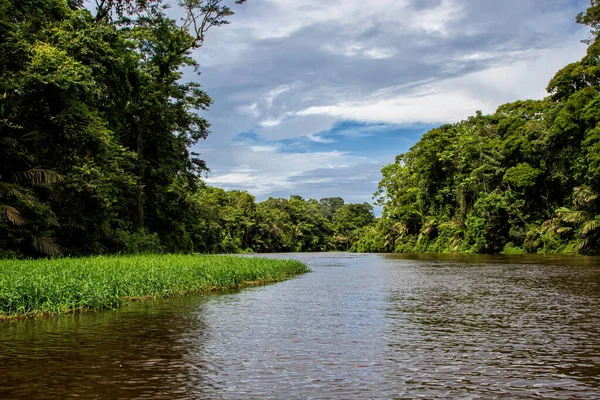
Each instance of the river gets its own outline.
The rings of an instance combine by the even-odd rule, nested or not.
[[[135,303],[117,310],[48,319],[0,324],[0,399],[75,398],[135,399],[153,398],[168,399],[290,399],[455,398],[459,399],[516,398],[587,399],[600,398],[600,259],[583,257],[495,256],[405,256],[329,253],[268,256],[300,259],[314,271],[286,282],[229,293]]]

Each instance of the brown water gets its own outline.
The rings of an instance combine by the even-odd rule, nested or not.
[[[283,283],[222,295],[202,296],[138,303],[113,311],[51,319],[0,324],[0,399],[104,398],[109,399],[153,398],[157,399],[270,398],[282,399],[437,398],[526,398],[587,399],[600,398],[600,260],[591,258],[507,257],[459,257],[354,255],[342,254],[296,254],[292,256],[306,262],[314,272]]]

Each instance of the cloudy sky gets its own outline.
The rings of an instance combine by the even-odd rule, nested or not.
[[[370,202],[379,180],[381,167],[393,161],[395,155],[406,151],[428,130],[442,123],[457,122],[479,110],[492,113],[500,104],[520,99],[545,97],[545,86],[557,69],[584,56],[585,46],[579,41],[586,37],[586,29],[574,23],[574,16],[590,5],[587,0],[250,0],[237,8],[231,24],[209,32],[205,46],[196,53],[203,74],[198,78],[190,74],[188,78],[200,81],[215,103],[206,115],[212,125],[210,138],[196,145],[211,170],[207,181],[213,186],[246,190],[261,200],[271,196],[285,198],[295,193],[309,199],[340,195],[348,202]]]

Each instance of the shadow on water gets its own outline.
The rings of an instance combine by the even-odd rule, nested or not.
[[[482,264],[545,265],[568,266],[595,266],[600,268],[600,257],[592,257],[575,254],[563,255],[554,255],[550,254],[546,255],[531,254],[523,255],[481,254],[455,254],[451,253],[447,254],[429,253],[407,253],[403,254],[382,254],[381,256],[388,260],[404,260],[434,262],[439,265],[446,265],[456,263],[460,265],[469,264]]]
[[[134,303],[120,310],[29,321],[17,321],[0,325],[0,399],[63,398],[67,397],[128,398],[201,398],[203,394],[196,389],[210,387],[210,382],[202,381],[206,374],[197,372],[203,368],[201,356],[203,343],[207,340],[207,332],[203,317],[204,297],[186,297],[175,299]]]

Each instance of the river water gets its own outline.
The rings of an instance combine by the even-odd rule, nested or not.
[[[117,310],[41,320],[0,324],[0,399],[102,398],[111,399],[301,399],[452,398],[463,399],[514,398],[587,399],[600,398],[600,260],[596,258],[570,257],[397,256],[330,253],[268,256],[300,259],[310,266],[313,272],[279,284],[247,289],[240,292],[136,303]]]

